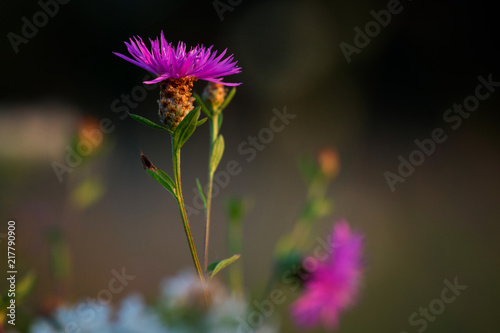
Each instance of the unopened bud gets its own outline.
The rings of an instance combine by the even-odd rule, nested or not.
[[[331,179],[335,178],[338,174],[340,170],[340,161],[339,156],[337,151],[331,148],[325,148],[320,151],[318,158],[318,163],[320,167],[322,173],[327,177]]]
[[[94,117],[86,117],[79,123],[78,138],[78,143],[81,145],[87,145],[89,148],[89,152],[93,151],[101,145],[103,140],[103,134],[99,126],[99,121]]]
[[[223,84],[213,82],[209,82],[204,90],[203,95],[203,100],[207,101],[212,104],[212,108],[215,110],[219,108],[222,104],[224,101],[226,97],[226,89]]]
[[[149,159],[148,157],[141,152],[141,158],[143,165],[144,169],[147,169],[153,171],[157,169]]]

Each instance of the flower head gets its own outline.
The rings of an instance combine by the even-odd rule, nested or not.
[[[326,327],[332,329],[337,327],[340,312],[353,305],[356,299],[362,272],[362,256],[363,240],[362,235],[351,231],[349,224],[342,220],[335,224],[331,237],[330,248],[332,254],[313,271],[305,283],[305,289],[303,294],[292,306],[292,316],[297,324],[304,327],[311,327],[321,322]]]
[[[177,48],[166,41],[162,31],[159,41],[157,37],[154,41],[150,39],[151,49],[148,49],[142,39],[138,36],[130,39],[129,43],[125,42],[127,48],[133,59],[119,53],[114,54],[156,75],[156,79],[144,83],[151,84],[160,82],[159,116],[162,123],[169,129],[173,131],[194,107],[192,93],[193,83],[198,79],[230,86],[236,86],[242,83],[232,83],[222,82],[222,76],[240,73],[241,69],[231,55],[223,59],[227,49],[217,56],[217,51],[212,52],[212,46],[208,48],[199,45],[186,52],[186,45],[182,42],[178,43]]]
[[[236,66],[237,62],[233,60],[233,54],[223,59],[227,49],[217,56],[217,51],[212,52],[213,45],[207,48],[202,46],[191,47],[187,53],[186,43],[178,42],[177,48],[166,41],[162,31],[159,41],[157,37],[153,42],[150,38],[151,50],[148,49],[142,39],[138,36],[125,43],[129,52],[133,59],[119,53],[114,54],[156,75],[156,79],[144,82],[148,84],[153,84],[168,79],[175,79],[192,77],[196,79],[204,80],[219,83],[230,86],[235,86],[242,83],[232,83],[222,82],[222,77],[233,74],[237,74],[241,72],[241,68]]]

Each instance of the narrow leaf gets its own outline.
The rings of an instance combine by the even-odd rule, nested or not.
[[[206,117],[202,119],[198,121],[197,120],[196,127],[202,126],[201,125],[203,124],[207,121],[208,117]]]
[[[234,96],[236,92],[236,87],[233,87],[226,97],[224,101],[221,106],[217,109],[217,112],[220,112],[226,108],[229,103],[230,103]]]
[[[173,133],[174,143],[174,149],[176,150],[180,149],[194,132],[196,128],[197,122],[201,111],[201,107],[198,107],[193,110],[188,113],[188,114],[176,128]]]
[[[224,152],[225,145],[224,140],[222,135],[219,135],[213,145],[212,149],[212,153],[210,158],[209,167],[210,173],[214,173],[219,164]]]
[[[211,112],[203,101],[201,97],[196,93],[193,94],[197,102],[201,107],[203,112],[208,116],[211,116],[212,114],[212,112]]]
[[[207,266],[207,272],[210,273],[208,277],[213,278],[218,272],[231,264],[241,257],[241,255],[240,254],[236,254],[231,257],[220,261],[215,262]]]
[[[155,179],[159,183],[169,191],[176,198],[175,184],[171,178],[162,170],[155,167],[153,163],[149,159],[148,157],[141,152],[141,159],[144,167],[149,175]]]
[[[205,210],[207,206],[206,198],[203,192],[203,191],[202,187],[198,178],[196,178],[197,187],[201,198],[202,198],[204,204]]]
[[[170,132],[171,132],[170,130],[162,126],[157,124],[150,120],[141,116],[134,114],[129,114],[131,118],[132,118],[140,123],[144,124],[145,125],[156,129],[167,130]]]
[[[24,275],[20,281],[18,282],[16,290],[16,298],[20,301],[24,300],[31,292],[33,290],[36,280],[36,274],[32,271],[30,271]]]
[[[172,179],[163,171],[159,169],[156,169],[152,170],[148,169],[147,172],[152,177],[165,188],[175,197],[176,197],[175,190],[175,185]]]
[[[318,219],[327,216],[333,212],[333,202],[327,198],[319,197],[317,198],[310,199],[303,209],[301,215],[310,223],[312,223]]]

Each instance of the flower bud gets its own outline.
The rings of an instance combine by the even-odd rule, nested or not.
[[[222,104],[224,101],[227,94],[226,92],[226,88],[222,84],[213,82],[209,82],[204,90],[203,95],[203,100],[208,102],[211,103],[213,110],[217,110]]]
[[[338,174],[340,170],[340,161],[338,153],[335,149],[329,148],[325,148],[320,151],[318,158],[318,163],[320,167],[322,174],[326,176],[327,178],[331,179],[335,178]]]

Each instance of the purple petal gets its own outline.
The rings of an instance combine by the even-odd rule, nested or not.
[[[334,225],[331,245],[332,255],[319,265],[315,271],[311,273],[305,284],[303,295],[292,304],[291,310],[294,321],[301,327],[311,327],[321,323],[326,327],[333,329],[337,326],[340,313],[355,303],[362,274],[362,259],[363,239],[362,235],[351,231],[349,224],[342,219]]]
[[[236,86],[242,83],[230,83],[222,82],[222,77],[240,73],[242,68],[237,66],[237,62],[233,60],[233,54],[224,59],[227,49],[217,56],[217,51],[212,51],[213,45],[208,48],[201,46],[192,47],[186,53],[187,45],[179,40],[176,48],[166,41],[162,30],[159,38],[149,40],[151,47],[149,51],[143,40],[138,36],[130,38],[129,42],[125,42],[126,47],[133,59],[118,53],[114,54],[131,63],[149,71],[159,77],[150,81],[145,81],[145,83],[150,84],[156,83],[169,78],[194,77],[201,80],[217,82],[227,86]]]

